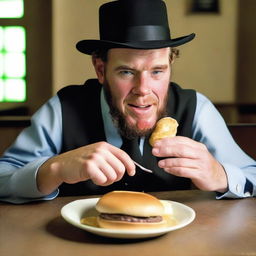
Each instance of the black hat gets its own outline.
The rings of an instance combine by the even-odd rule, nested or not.
[[[100,40],[83,40],[78,42],[76,46],[79,51],[86,54],[91,54],[96,50],[100,49],[123,48],[146,49],[155,49],[169,47],[175,47],[186,43],[190,41],[195,37],[194,33],[189,35],[171,39],[166,7],[165,3],[161,0],[118,0],[103,4],[99,10]]]

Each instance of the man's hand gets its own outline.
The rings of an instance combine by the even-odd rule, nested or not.
[[[167,159],[160,160],[158,164],[160,168],[162,168],[167,172],[177,176],[189,178],[191,179],[195,186],[202,190],[211,191],[225,192],[227,189],[227,179],[226,174],[222,166],[210,153],[204,144],[195,141],[186,137],[177,136],[173,138],[167,138],[157,141],[154,145],[152,152],[154,156],[160,157],[164,157]]]
[[[135,166],[128,154],[120,149],[105,142],[98,142],[98,143],[87,145],[64,153],[54,157],[45,162],[40,168],[38,173],[37,180],[38,189],[44,194],[48,194],[55,190],[58,186],[64,182],[66,183],[73,184],[81,181],[85,181],[91,179],[96,185],[106,186],[120,180],[126,171],[132,177],[135,173]]]

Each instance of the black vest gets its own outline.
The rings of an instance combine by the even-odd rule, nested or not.
[[[74,85],[68,86],[60,90],[58,94],[61,103],[63,124],[63,135],[62,148],[61,152],[65,152],[82,146],[101,141],[106,141],[102,117],[100,101],[100,94],[102,87],[95,78],[87,81],[83,86],[79,85]],[[132,190],[149,192],[150,191],[156,191],[190,189],[191,183],[189,179],[177,177],[166,173],[160,169],[153,174],[137,171],[134,177],[127,176],[126,178],[109,186],[104,187],[95,185],[90,181],[80,182],[76,184],[62,184],[60,187],[60,196],[103,194],[110,191],[117,190]],[[196,93],[194,90],[182,89],[176,83],[171,83],[170,86],[168,104],[168,115],[176,119],[179,123],[177,135],[185,136],[191,138],[192,134],[192,126],[196,105]],[[148,140],[146,140],[144,148],[144,154],[151,154],[151,150],[148,145]]]

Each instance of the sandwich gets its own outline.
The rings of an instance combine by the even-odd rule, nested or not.
[[[165,204],[161,201],[155,197],[149,194],[141,192],[125,191],[112,191],[102,196],[98,201],[96,205],[96,209],[99,214],[97,218],[97,222],[98,226],[102,228],[115,229],[124,229],[133,230],[150,229],[163,228],[167,226],[168,222],[164,216],[166,213],[166,208],[170,214],[170,209],[171,208],[167,209]]]

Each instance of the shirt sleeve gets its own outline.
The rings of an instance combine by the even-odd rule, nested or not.
[[[0,200],[13,203],[23,203],[36,200],[49,200],[55,198],[58,194],[58,190],[47,196],[41,194],[37,187],[36,180],[37,171],[42,164],[51,157],[59,153],[61,148],[62,121],[60,101],[58,97],[54,96],[33,115],[31,119],[31,125],[22,131],[10,148],[8,148],[0,159]]]
[[[193,126],[193,139],[200,142],[204,143],[212,154],[223,166],[227,176],[228,182],[228,191],[223,194],[217,193],[217,199],[226,198],[241,198],[255,196],[256,194],[256,164],[255,160],[248,156],[238,145],[233,138],[226,125],[225,122],[220,114],[211,102],[206,97],[199,93],[197,93],[197,106]]]

